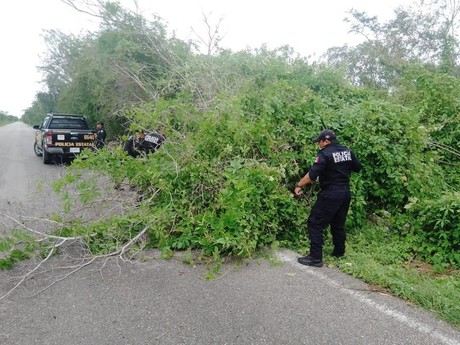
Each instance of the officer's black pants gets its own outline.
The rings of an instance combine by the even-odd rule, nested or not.
[[[331,230],[334,247],[333,255],[340,256],[345,253],[345,240],[346,238],[344,226],[351,200],[351,194],[348,189],[342,188],[342,190],[334,190],[320,191],[316,201],[311,211],[308,221],[308,230],[310,241],[310,257],[322,260],[323,234],[323,230],[330,224]]]

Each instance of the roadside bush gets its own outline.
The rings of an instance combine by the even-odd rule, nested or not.
[[[400,213],[410,197],[429,198],[441,192],[445,187],[441,179],[426,178],[430,176],[442,176],[442,170],[435,163],[435,153],[425,152],[427,141],[427,133],[419,126],[417,115],[412,113],[409,109],[376,99],[371,101],[366,101],[354,106],[342,109],[337,115],[334,124],[344,141],[350,145],[363,163],[364,168],[360,175],[361,186],[360,190],[367,205],[366,210],[369,215],[379,210],[385,210],[395,213]]]
[[[216,93],[211,101],[195,103],[196,89],[185,89],[174,97],[158,99],[157,103],[131,108],[126,114],[138,128],[151,129],[163,124],[168,139],[158,152],[143,159],[132,159],[120,150],[104,151],[77,162],[84,169],[98,169],[118,183],[125,180],[144,194],[141,207],[154,221],[149,229],[151,245],[161,248],[166,253],[172,250],[198,249],[208,256],[232,255],[249,257],[259,248],[278,241],[288,246],[298,247],[305,244],[306,221],[310,205],[292,195],[293,186],[308,170],[316,155],[317,148],[310,139],[326,126],[338,131],[339,140],[353,149],[364,165],[362,173],[353,177],[351,184],[354,196],[347,224],[350,228],[363,226],[368,216],[383,210],[389,211],[398,224],[400,214],[410,198],[427,199],[440,194],[445,187],[441,178],[431,179],[426,176],[442,176],[442,172],[436,164],[435,152],[426,152],[427,134],[419,124],[419,118],[410,109],[382,100],[381,96],[370,91],[348,85],[337,72],[314,68],[298,61],[282,65],[276,56],[274,67],[238,82],[239,90],[233,89],[231,94]]]
[[[447,192],[437,198],[420,200],[414,199],[407,205],[408,215],[411,221],[411,230],[407,235],[412,244],[413,251],[426,261],[441,267],[449,265],[460,267],[460,192]]]
[[[444,170],[443,179],[455,189],[460,184],[460,166],[459,162],[460,154],[460,80],[457,78],[444,73],[439,73],[421,66],[416,65],[408,67],[405,72],[401,87],[395,97],[398,102],[410,107],[414,113],[418,114],[420,121],[420,125],[425,127],[430,139],[428,148],[436,153],[438,157],[437,162]]]

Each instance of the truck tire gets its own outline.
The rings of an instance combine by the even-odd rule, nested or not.
[[[39,150],[36,141],[34,144],[34,154],[35,152],[36,156],[41,157],[42,155],[42,151]]]

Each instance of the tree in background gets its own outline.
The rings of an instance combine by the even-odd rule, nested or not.
[[[356,84],[389,90],[393,87],[397,87],[403,70],[409,64],[418,62],[438,69],[438,71],[458,76],[458,56],[459,50],[457,34],[459,23],[458,18],[460,6],[457,1],[438,0],[429,2],[420,0],[418,5],[407,8],[400,8],[395,11],[395,18],[381,24],[376,17],[369,17],[366,13],[355,10],[350,10],[351,18],[346,18],[351,26],[351,32],[363,36],[365,41],[355,47],[335,47],[328,50],[326,57],[329,64],[344,69],[347,76]]]
[[[19,118],[15,116],[9,115],[8,112],[0,111],[0,125],[2,125],[14,122],[19,121]]]
[[[46,100],[42,97],[37,98],[28,113],[26,119],[37,114],[44,116],[43,110],[56,112],[85,114],[93,125],[98,119],[104,119],[110,135],[122,132],[126,120],[123,116],[123,111],[132,105],[147,102],[154,102],[160,92],[157,86],[158,81],[164,79],[172,65],[178,66],[186,62],[190,53],[189,46],[179,40],[167,37],[166,28],[157,17],[151,23],[139,15],[124,9],[115,3],[101,3],[98,15],[101,19],[100,30],[95,33],[89,33],[81,37],[77,37],[52,30],[47,33],[46,39],[49,49],[48,53],[41,68],[48,93]],[[48,100],[55,100],[51,105]]]

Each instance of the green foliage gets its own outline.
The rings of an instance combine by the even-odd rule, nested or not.
[[[34,125],[41,124],[45,118],[46,114],[51,113],[55,107],[56,99],[55,101],[55,96],[50,93],[41,92],[36,94],[35,99],[32,104],[32,106],[26,109],[21,119],[23,122],[28,124],[32,126]]]
[[[33,237],[28,233],[23,231],[19,231],[15,230],[10,233],[7,237],[0,237],[0,269],[11,269],[16,262],[28,259],[36,250],[40,246],[35,241]]]
[[[49,111],[85,114],[93,126],[99,120],[104,120],[108,132],[109,139],[115,138],[123,131],[126,121],[123,114],[125,109],[131,105],[155,99],[158,93],[157,82],[168,74],[172,64],[179,66],[187,60],[190,54],[190,47],[183,42],[167,36],[166,27],[158,17],[149,22],[142,16],[122,8],[118,3],[100,3],[101,26],[97,33],[88,33],[79,37],[52,30],[47,32],[46,41],[50,48],[40,68],[45,77],[47,92],[38,95],[31,108],[26,111],[26,122],[31,124],[42,118]]]
[[[346,21],[350,23],[350,32],[366,38],[363,42],[355,46],[334,47],[329,49],[326,55],[327,60],[330,65],[342,68],[347,76],[353,83],[387,91],[398,86],[402,74],[407,67],[417,62],[436,68],[440,72],[458,76],[458,40],[454,35],[458,28],[458,16],[460,9],[447,0],[425,1],[421,0],[413,6],[400,7],[394,11],[394,17],[384,22],[379,22],[378,17],[369,15],[356,9],[352,9]]]
[[[137,215],[128,214],[122,217],[115,216],[105,220],[92,222],[88,225],[84,224],[80,221],[76,221],[70,222],[53,232],[54,235],[62,237],[82,237],[88,251],[94,255],[105,255],[117,251],[146,226],[146,224],[141,223]]]
[[[444,188],[443,181],[438,179],[426,179],[426,176],[442,176],[442,171],[435,163],[436,156],[425,152],[427,137],[426,131],[419,125],[418,116],[408,109],[401,106],[378,100],[373,100],[348,108],[343,108],[337,117],[334,125],[345,142],[349,142],[364,164],[364,168],[360,176],[360,193],[364,193],[361,198],[366,202],[366,211],[369,215],[380,209],[398,212],[407,203],[409,196],[415,196],[420,198],[431,197]]]
[[[241,103],[227,104],[213,112],[200,113],[185,103],[184,107],[190,111],[184,114],[180,102],[187,102],[187,98],[160,102],[155,112],[148,117],[151,124],[160,119],[167,121],[168,141],[159,152],[144,159],[132,159],[115,150],[108,157],[104,151],[99,154],[96,163],[90,156],[77,164],[89,165],[94,169],[101,168],[117,182],[125,178],[144,191],[151,191],[156,197],[150,200],[153,216],[157,221],[151,232],[151,239],[155,245],[165,250],[174,249],[199,248],[206,255],[226,254],[247,257],[252,255],[256,249],[271,243],[277,239],[292,239],[302,237],[302,224],[306,219],[306,214],[298,201],[293,199],[291,187],[285,185],[305,172],[296,164],[296,155],[288,141],[298,145],[306,144],[310,138],[292,124],[297,120],[289,117],[297,117],[309,123],[314,122],[303,114],[309,110],[308,100],[312,97],[311,92],[300,92],[283,81],[269,87],[265,98],[272,99],[274,103],[264,105],[265,109],[258,114],[252,114],[254,110],[247,107],[239,109]],[[282,101],[279,94],[285,92],[294,100],[300,95],[307,98],[301,100],[289,110],[290,104]],[[296,133],[302,134],[302,144],[296,143]],[[279,115],[278,119],[269,118],[274,114]],[[276,144],[284,140],[282,147]],[[116,166],[109,162],[116,162]]]
[[[10,115],[6,112],[0,111],[0,126],[3,125],[18,121],[20,120],[15,116]]]
[[[429,148],[438,155],[437,161],[444,169],[447,183],[454,187],[459,184],[460,168],[460,90],[460,82],[457,78],[441,73],[437,73],[420,66],[414,65],[405,74],[400,91],[396,94],[397,100],[411,107],[420,117],[420,124],[424,126],[430,137]]]
[[[419,200],[413,199],[411,203],[407,205],[409,219],[411,220],[411,229],[408,235],[410,241],[412,245],[412,250],[427,262],[443,267],[450,265],[460,267],[460,192],[448,192],[435,199],[429,199]]]
[[[414,65],[407,69],[402,80],[402,88],[404,88],[404,98],[400,97],[398,100],[412,107],[420,116],[420,122],[427,127],[434,139],[446,144],[450,144],[454,143],[451,136],[456,133],[456,125],[459,120],[458,115],[460,108],[460,81],[456,78],[442,73],[438,73],[418,65]],[[451,140],[444,142],[448,138]]]
[[[346,257],[339,260],[335,259],[334,263],[343,271],[367,282],[376,287],[380,287],[399,297],[406,299],[428,310],[433,311],[442,319],[456,326],[460,326],[460,309],[458,303],[459,297],[460,276],[458,271],[444,272],[444,274],[437,273],[436,267],[432,267],[424,263],[413,260],[413,250],[412,243],[404,236],[399,236],[387,226],[392,224],[392,219],[381,218],[378,222],[353,233],[349,237]]]
[[[303,60],[284,60],[282,55],[261,51],[253,57],[249,55],[238,55],[238,62],[249,67],[252,59],[264,58],[267,69],[251,67],[251,74],[246,74],[237,83],[233,83],[231,94],[217,93],[218,87],[211,93],[213,100],[197,102],[194,88],[184,83],[182,93],[173,98],[162,98],[156,103],[131,108],[125,113],[138,128],[148,129],[163,124],[167,134],[167,142],[156,154],[140,159],[132,159],[119,149],[84,155],[78,164],[84,169],[88,167],[102,171],[118,184],[126,180],[147,195],[142,204],[156,221],[150,232],[151,245],[159,247],[166,256],[173,250],[200,249],[205,256],[217,257],[224,255],[251,257],[256,250],[277,241],[286,245],[300,248],[305,245],[305,225],[309,206],[292,197],[292,187],[306,172],[314,159],[317,150],[310,140],[325,125],[338,131],[340,141],[350,146],[364,163],[364,171],[352,180],[354,197],[347,224],[352,228],[363,226],[367,217],[380,210],[386,210],[395,215],[401,212],[411,196],[424,199],[439,195],[446,187],[442,179],[425,179],[427,175],[442,176],[443,172],[436,164],[436,153],[426,153],[428,133],[420,124],[418,113],[386,100],[368,90],[353,87],[346,83],[338,72],[318,66],[310,66]],[[225,54],[221,57],[224,65],[232,60]],[[217,56],[212,64],[219,65]]]

